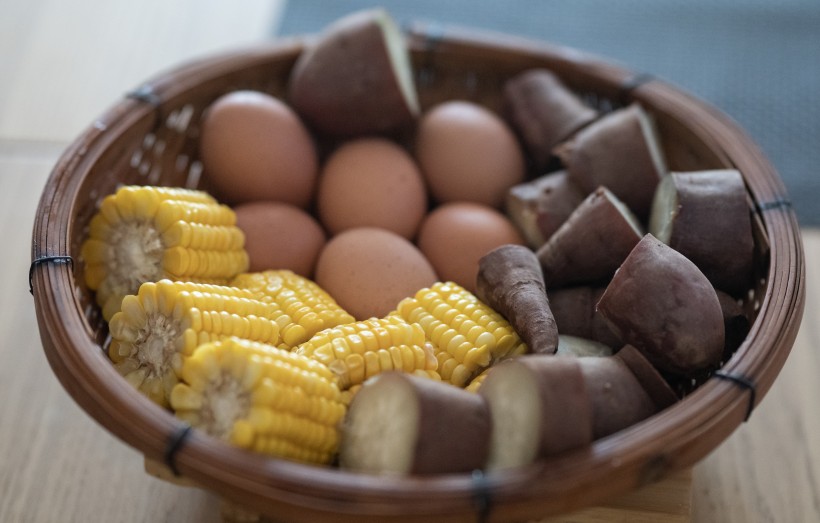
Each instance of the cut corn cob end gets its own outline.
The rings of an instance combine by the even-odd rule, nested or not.
[[[362,383],[367,379],[379,373],[392,370],[411,373],[418,371],[436,371],[438,365],[432,345],[426,342],[423,330],[419,325],[410,324],[395,315],[379,319],[375,318],[343,325],[321,331],[295,349],[297,353],[307,356],[325,365],[336,374],[340,389],[345,390]]]
[[[146,186],[125,186],[104,199],[97,214],[91,219],[88,237],[81,247],[86,285],[96,292],[97,303],[101,306],[104,318],[109,321],[118,308],[124,296],[136,293],[142,283],[166,278],[201,282],[222,283],[248,268],[248,257],[244,247],[244,234],[236,225],[235,215],[229,207],[219,204],[207,193],[187,189]]]
[[[240,274],[231,281],[231,285],[256,292],[263,301],[269,301],[277,305],[283,313],[281,324],[283,344],[284,348],[293,348],[309,339],[319,331],[340,325],[355,322],[354,318],[335,302],[332,297],[314,282],[288,270],[271,270],[262,272]]]
[[[170,398],[171,407],[179,418],[215,437],[241,448],[265,454],[308,463],[326,464],[331,462],[337,450],[339,439],[339,425],[346,412],[346,406],[332,374],[322,365],[303,356],[268,345],[234,338],[199,346],[183,364],[180,382],[173,388]]]
[[[137,295],[128,295],[122,300],[119,311],[112,316],[109,327],[112,340],[108,352],[115,367],[130,383],[158,404],[167,407],[169,394],[178,381],[184,359],[191,354],[198,345],[232,336],[250,340],[276,344],[279,340],[279,332],[275,317],[275,308],[254,298],[252,293],[231,287],[163,280],[141,284]]]
[[[409,323],[421,326],[425,336],[433,344],[438,362],[438,371],[444,380],[461,387],[465,386],[476,376],[496,362],[526,352],[526,346],[506,319],[464,288],[452,282],[439,282],[428,288],[419,290],[414,296],[401,301],[391,316],[400,317]]]

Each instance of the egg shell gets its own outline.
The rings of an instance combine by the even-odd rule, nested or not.
[[[282,101],[265,93],[253,91],[234,91],[219,98],[207,108],[202,124],[200,140],[200,152],[209,190],[224,203],[237,204],[252,201],[279,201],[305,208],[312,199],[318,175],[318,162],[316,148],[309,133],[294,111]]]
[[[386,139],[378,138],[366,138],[349,142],[338,149],[328,158],[321,172],[317,196],[317,208],[320,219],[332,235],[348,229],[370,226],[384,228],[409,239],[414,237],[427,210],[427,193],[422,176],[411,155],[398,145]]]
[[[523,181],[526,167],[523,153],[514,134],[502,119],[490,111],[474,103],[456,100],[439,104],[424,114],[420,121],[417,133],[415,149],[416,156],[432,195],[438,203],[465,201],[480,203],[498,208],[502,206],[509,188]]]
[[[335,299],[338,304],[358,320],[384,316],[395,309],[399,301],[436,282],[438,278],[431,264],[412,243],[397,234],[383,229],[366,227],[347,230],[331,239],[320,254],[315,273],[315,281]]]
[[[505,244],[524,244],[524,240],[510,220],[503,214],[488,206],[469,202],[455,202],[442,205],[429,214],[422,224],[417,242],[420,249],[430,262],[439,276],[444,281],[452,281],[475,293],[479,259],[490,251]]]
[[[237,220],[237,225],[245,234],[245,248],[248,253],[251,272],[287,269],[307,278],[311,278],[320,252],[326,243],[326,234],[317,221],[309,214],[293,205],[276,202],[251,202],[234,207]]]

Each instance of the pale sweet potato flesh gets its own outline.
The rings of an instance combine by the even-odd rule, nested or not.
[[[486,469],[493,470],[515,467],[529,464],[536,459],[540,442],[541,410],[537,388],[533,375],[523,367],[511,365],[500,365],[492,370],[495,379],[485,381],[479,390],[488,402],[493,420],[493,427],[490,443],[490,449]]]
[[[590,357],[602,357],[611,356],[613,352],[612,348],[600,342],[575,336],[567,335],[560,335],[556,355],[561,356]]]
[[[352,470],[377,473],[412,474],[431,474],[468,472],[482,467],[486,460],[490,437],[490,415],[484,399],[477,395],[446,383],[399,372],[386,372],[367,381],[352,401],[344,424],[340,449],[340,466]]]
[[[365,472],[406,474],[411,471],[413,465],[416,441],[420,423],[420,411],[417,399],[412,388],[406,382],[399,380],[388,380],[381,383],[370,383],[356,394],[345,419],[340,449],[340,466],[346,469]]]

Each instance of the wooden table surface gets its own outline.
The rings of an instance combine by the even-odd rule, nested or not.
[[[0,153],[0,234],[6,247],[0,274],[0,435],[0,522],[219,522],[219,499],[203,491],[170,485],[144,474],[142,457],[94,423],[65,393],[47,365],[39,340],[32,299],[27,290],[31,229],[38,198],[49,172],[61,151],[96,115],[144,79],[178,62],[216,50],[269,39],[284,1],[246,0],[240,3],[194,0],[125,2],[119,1],[0,0]],[[793,351],[776,383],[750,420],[693,469],[693,522],[820,522],[820,417],[816,403],[820,397],[820,329],[816,320],[820,305],[820,280],[813,269],[820,260],[820,230],[803,230],[808,272],[806,314]]]

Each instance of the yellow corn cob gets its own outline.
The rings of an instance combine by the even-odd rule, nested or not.
[[[476,393],[487,376],[490,369],[486,369],[477,376],[471,380],[465,388],[468,392]]]
[[[332,327],[355,321],[355,319],[337,304],[333,298],[312,281],[287,270],[273,270],[239,275],[231,281],[231,285],[257,292],[263,301],[272,301],[284,312],[280,323],[283,348],[290,349],[306,341],[319,331]]]
[[[526,352],[526,346],[505,319],[467,290],[452,282],[438,282],[430,288],[421,289],[415,296],[401,301],[392,315],[402,318],[409,323],[420,325],[429,341],[434,345],[438,362],[438,371],[443,380],[459,386],[464,386],[475,376],[498,360]]]
[[[96,298],[106,320],[111,318],[125,295],[135,294],[142,283],[164,279],[183,280],[224,284],[235,275],[248,269],[248,257],[244,247],[244,234],[235,225],[235,214],[229,207],[219,204],[205,192],[174,188],[126,186],[104,199],[98,212],[90,222],[88,238],[82,246],[81,254],[85,264],[85,281],[90,289],[96,291]]]
[[[336,452],[339,439],[338,426],[346,411],[334,377],[326,367],[306,357],[267,345],[233,338],[201,345],[184,362],[181,371],[181,382],[174,387],[170,396],[170,404],[178,417],[213,436],[238,447],[269,455],[310,463],[329,463]]]
[[[162,280],[156,283],[150,282],[141,285],[137,294],[125,296],[121,304],[121,310],[112,316],[109,327],[112,340],[109,347],[109,355],[119,373],[156,403],[167,407],[168,395],[176,383],[185,358],[200,344],[233,336],[245,339],[273,344],[279,342],[279,327],[276,321],[278,311],[275,307],[256,299],[251,291],[214,285]]]
[[[340,389],[344,390],[362,383],[368,378],[381,372],[392,370],[405,372],[424,371],[435,371],[437,366],[432,347],[426,343],[424,333],[419,325],[411,325],[396,316],[379,319],[373,318],[368,320],[342,325],[321,331],[295,349],[297,353],[307,356],[326,365],[338,376]]]
[[[347,389],[343,390],[341,393],[342,402],[347,406],[349,406],[358,391],[362,388],[363,384],[356,384]],[[438,372],[434,370],[417,369],[412,372],[414,375],[429,379],[436,381],[442,381],[442,379]]]

